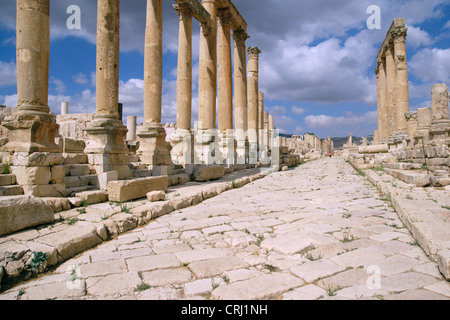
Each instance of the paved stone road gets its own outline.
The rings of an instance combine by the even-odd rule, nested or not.
[[[439,273],[436,265],[424,253],[401,222],[390,205],[372,185],[354,171],[352,167],[339,158],[328,158],[307,163],[289,171],[276,173],[238,189],[234,189],[195,206],[161,217],[144,227],[134,230],[66,262],[51,273],[14,288],[0,297],[2,299],[249,299],[450,299],[450,285]]]

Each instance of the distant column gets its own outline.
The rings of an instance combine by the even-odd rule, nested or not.
[[[398,27],[392,31],[392,36],[394,40],[394,55],[396,70],[396,132],[406,132],[406,122],[405,113],[409,112],[409,102],[408,79],[406,52],[406,48],[405,44],[406,38],[407,28],[403,27]]]
[[[67,115],[69,112],[69,103],[67,102],[62,102],[61,105],[61,115]]]
[[[248,77],[247,81],[248,99],[248,108],[247,112],[248,118],[248,137],[250,149],[250,159],[256,163],[257,154],[258,148],[258,127],[259,129],[258,120],[258,105],[259,83],[259,54],[262,52],[256,47],[249,47],[248,50],[249,57],[248,58]]]
[[[393,49],[390,45],[386,50],[386,72],[387,84],[386,88],[387,94],[387,109],[389,116],[389,121],[390,135],[392,135],[397,131],[396,128],[396,106],[397,102],[396,93],[396,70],[395,63],[393,55]]]
[[[128,116],[127,119],[127,127],[128,131],[127,136],[127,141],[132,141],[136,140],[136,135],[137,117],[135,116]]]

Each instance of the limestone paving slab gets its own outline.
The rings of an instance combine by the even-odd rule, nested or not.
[[[67,260],[55,273],[28,282],[23,298],[55,298],[47,294],[37,294],[48,285],[48,292],[61,292],[58,298],[77,299],[96,299],[104,297],[111,299],[229,299],[233,300],[278,299],[377,299],[374,295],[385,298],[434,297],[448,299],[447,283],[437,269],[437,264],[429,259],[420,247],[413,245],[408,230],[402,228],[397,215],[379,196],[378,190],[365,182],[363,178],[352,174],[353,168],[338,158],[317,160],[289,171],[274,173],[261,180],[254,181],[239,189],[233,189],[206,200],[201,199],[197,206],[176,210],[162,217],[157,217],[141,227],[123,234],[83,254],[80,258]],[[11,239],[15,244],[43,237],[69,233],[73,226],[62,224],[50,230],[42,229],[18,239]],[[82,290],[69,295],[62,288],[70,275],[69,266],[76,266],[82,272]],[[377,263],[381,271],[381,288],[374,293],[366,285],[371,274],[366,268]],[[330,234],[341,234],[353,230],[359,239],[337,238]],[[1,295],[0,299],[16,299],[18,292],[17,287]],[[334,297],[327,296],[329,286],[341,286]],[[184,196],[183,189],[192,192],[193,188],[189,183],[175,190]],[[152,287],[143,291],[135,291],[142,282]],[[86,229],[88,234],[97,234],[97,229]],[[30,247],[25,245],[20,251],[26,253]],[[78,221],[74,226],[85,226]]]

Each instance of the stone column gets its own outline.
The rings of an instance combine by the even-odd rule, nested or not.
[[[430,129],[430,137],[433,141],[432,140],[432,145],[436,146],[441,145],[450,145],[450,130],[449,107],[449,100],[448,89],[447,85],[443,83],[439,83],[434,85],[431,92],[432,102],[432,121]]]
[[[218,86],[218,127],[221,140],[221,150],[224,161],[229,165],[235,164],[235,145],[233,133],[233,94],[232,81],[231,32],[230,26],[231,20],[231,14],[229,8],[218,10],[217,31],[217,42],[218,52],[217,56]]]
[[[217,16],[218,0],[203,0],[202,5],[211,17],[209,23],[201,23],[199,62],[198,107],[198,123],[195,130],[195,161],[209,165],[210,164],[218,163],[222,158],[220,153],[218,133],[216,129],[216,106],[217,92],[216,88],[217,82]]]
[[[269,142],[270,140],[269,120],[269,113],[265,111],[264,110],[263,117],[263,123],[264,135],[263,140],[265,148],[269,148],[270,146]]]
[[[401,26],[393,30],[391,35],[394,40],[394,57],[396,69],[396,133],[405,134],[407,130],[406,123],[405,113],[409,112],[409,102],[408,79],[406,51],[406,47],[405,45],[407,28]]]
[[[61,105],[61,115],[67,115],[69,112],[69,103],[67,102],[62,102]]]
[[[274,120],[273,116],[269,114],[268,116],[269,122],[268,121],[269,127],[269,145],[270,149],[273,149],[274,146],[273,135],[275,129],[274,124]]]
[[[226,134],[226,131],[233,129],[233,112],[232,79],[231,39],[230,26],[231,15],[228,8],[218,10],[217,37],[218,41],[217,45],[218,49],[217,61],[218,75],[218,126],[219,130],[222,134]]]
[[[131,172],[126,163],[125,155],[128,151],[125,142],[127,130],[120,119],[118,108],[119,84],[120,20],[120,0],[98,0],[97,23],[96,94],[96,113],[94,118],[85,129],[88,138],[85,151],[88,155],[89,163],[95,168],[98,173],[117,170],[119,179],[124,179],[130,177]]]
[[[396,106],[397,102],[396,93],[396,72],[395,63],[393,55],[393,49],[389,46],[386,50],[386,77],[387,81],[386,85],[387,99],[387,112],[389,116],[389,131],[391,137],[395,133],[396,129]]]
[[[262,52],[256,47],[249,47],[248,50],[249,57],[248,58],[248,77],[247,81],[248,95],[248,108],[247,112],[248,116],[248,136],[250,151],[250,163],[255,165],[258,157],[258,133],[259,129],[258,120],[258,116],[259,112],[258,107],[259,81],[259,54]]]
[[[162,0],[147,0],[146,26],[145,33],[144,72],[144,124],[138,128],[137,133],[140,140],[140,148],[138,152],[140,156],[141,161],[147,164],[152,171],[153,175],[166,174],[171,164],[170,154],[166,146],[166,133],[164,127],[161,123],[162,95],[162,60],[163,56],[162,39]]]
[[[199,118],[200,130],[208,130],[216,128],[216,82],[217,44],[217,18],[217,0],[203,0],[202,4],[211,17],[211,21],[208,30],[204,30],[206,26],[202,25],[202,31],[200,34],[199,71]]]
[[[18,104],[16,110],[11,117],[6,117],[2,124],[8,131],[7,136],[8,142],[1,148],[3,161],[11,164],[11,173],[15,175],[16,183],[22,187],[24,194],[37,197],[67,197],[67,192],[60,169],[58,175],[52,167],[63,164],[62,145],[55,144],[55,138],[59,133],[55,115],[51,114],[48,104],[49,53],[50,49],[49,0],[17,0],[16,33],[17,92]]]
[[[174,6],[179,18],[179,31],[178,54],[177,81],[177,129],[171,138],[172,148],[171,152],[172,160],[175,164],[185,165],[193,163],[193,138],[191,133],[192,97],[192,18],[193,12],[188,4],[185,3]]]
[[[390,136],[389,112],[387,102],[387,88],[386,67],[386,63],[384,57],[378,61],[377,76],[378,115],[378,134],[377,143],[381,143]]]
[[[258,101],[258,133],[259,149],[261,153],[265,150],[265,146],[264,142],[265,140],[264,135],[265,137],[264,128],[264,94],[263,92],[259,92]]]
[[[63,150],[55,144],[55,137],[58,132],[55,116],[51,114],[48,105],[49,54],[50,50],[49,0],[39,0],[33,1],[17,0],[16,34],[17,74],[17,89],[18,103],[16,113],[10,118],[5,119],[2,125],[8,129],[8,142],[1,150],[8,152],[59,152]]]
[[[127,127],[128,131],[127,136],[127,141],[132,141],[136,140],[136,130],[137,122],[137,118],[138,117],[130,115],[132,116],[127,116]]]
[[[237,143],[237,149],[236,151],[238,164],[245,164],[248,154],[248,148],[246,147],[247,127],[247,58],[245,41],[249,38],[247,34],[244,30],[233,30],[234,50],[234,98],[235,112],[234,116],[235,130],[235,136]]]

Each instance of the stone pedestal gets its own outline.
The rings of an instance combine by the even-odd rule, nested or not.
[[[190,130],[177,129],[173,135],[172,134],[171,141],[172,149],[170,153],[171,155],[172,162],[177,165],[181,165],[186,166],[194,163],[194,137]]]
[[[430,127],[432,120],[432,115],[431,108],[419,108],[417,111],[417,127],[416,131],[413,136],[414,140],[414,146],[421,148],[424,146],[428,145],[429,139],[429,134]]]
[[[216,164],[223,164],[223,158],[220,149],[220,141],[217,129],[203,130],[196,127],[194,130],[195,145],[194,146],[194,163],[197,164],[211,165]]]
[[[223,161],[223,163],[229,166],[237,164],[237,158],[236,154],[237,146],[234,135],[234,131],[232,130],[226,130],[228,131],[224,134],[219,135],[220,141],[220,151],[222,155]]]
[[[443,145],[450,145],[450,131],[449,108],[449,100],[448,89],[447,85],[442,83],[440,84],[435,84],[432,89],[431,96],[432,94],[432,115],[433,119],[430,128],[430,132],[431,144],[434,146]]]
[[[171,159],[170,153],[166,145],[166,133],[164,127],[158,124],[151,125],[145,124],[138,127],[137,131],[137,135],[139,138],[140,144],[140,148],[138,152],[140,161],[146,164],[151,168],[155,166],[163,166],[172,164]]]

